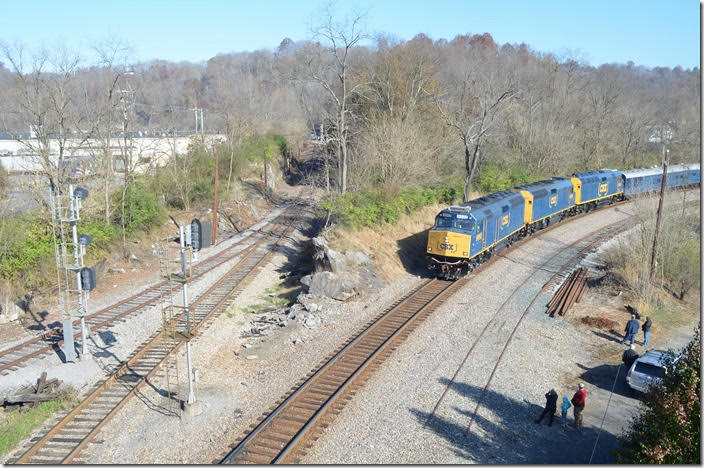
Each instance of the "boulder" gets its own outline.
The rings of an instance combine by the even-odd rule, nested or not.
[[[316,327],[322,323],[322,319],[319,316],[308,313],[298,315],[297,320],[306,328],[311,329]]]
[[[2,309],[2,313],[0,315],[0,323],[6,323],[18,320],[24,312],[17,304],[13,303],[9,303],[7,307]]]
[[[345,272],[350,270],[343,255],[330,248],[326,238],[319,236],[312,239],[314,249],[314,253],[313,257],[316,265],[316,271],[331,271],[335,273]]]
[[[288,314],[288,319],[292,320],[296,320],[297,316],[303,312],[305,307],[301,304],[296,304],[292,305],[289,309]]]
[[[355,265],[359,266],[369,264],[371,260],[369,256],[365,253],[360,251],[355,251],[353,252],[346,252],[345,257],[348,261]]]
[[[297,299],[300,304],[309,312],[315,313],[323,309],[317,302],[316,296],[311,295],[307,294],[300,294]]]
[[[357,294],[354,288],[350,283],[349,278],[344,278],[332,272],[326,271],[311,274],[301,278],[301,283],[308,286],[308,294],[316,296],[325,296],[340,301],[345,301]]]

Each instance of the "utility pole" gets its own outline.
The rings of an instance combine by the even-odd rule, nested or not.
[[[213,210],[213,214],[212,235],[211,233],[212,241],[212,245],[216,244],[217,229],[218,217],[218,190],[219,168],[219,160],[220,150],[221,146],[218,144],[216,148],[215,155],[215,166],[214,187]]]
[[[196,107],[189,109],[194,111],[195,117],[195,134],[197,135],[199,132],[199,125],[200,127],[200,132],[201,136],[204,132],[203,115],[203,109],[196,106]]]
[[[268,176],[267,174],[268,170],[267,161],[268,157],[267,150],[265,150],[264,155],[264,191],[267,198],[268,198],[269,194],[268,181]]]
[[[657,245],[661,224],[662,212],[666,187],[667,170],[669,162],[669,150],[663,145],[663,170],[661,187],[656,219],[655,231],[654,234],[650,270],[650,282],[654,281],[656,272]]]

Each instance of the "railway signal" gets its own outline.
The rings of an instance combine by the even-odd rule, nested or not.
[[[196,252],[211,245],[211,222],[202,222],[198,219],[192,219],[190,226],[190,244],[192,248]]]
[[[82,341],[81,356],[88,356],[87,341],[88,333],[85,321],[89,292],[95,288],[97,284],[95,270],[84,266],[85,248],[93,241],[92,236],[85,234],[78,234],[77,223],[79,222],[82,203],[89,195],[89,191],[82,187],[69,186],[68,194],[62,195],[60,190],[51,192],[52,214],[52,226],[54,234],[56,264],[58,276],[59,301],[64,318],[63,324],[64,354],[66,363],[76,361],[76,353],[74,348],[73,321],[74,316],[80,318]],[[69,292],[77,295],[75,312],[69,312]],[[66,239],[68,229],[66,225],[70,226],[71,240]],[[75,275],[75,280],[71,279],[71,275]],[[70,286],[75,281],[75,287]]]

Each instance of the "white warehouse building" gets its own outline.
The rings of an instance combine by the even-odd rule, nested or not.
[[[130,165],[137,172],[143,172],[153,168],[162,166],[175,154],[182,154],[187,152],[188,147],[195,135],[190,136],[138,137],[127,139],[127,154],[131,154]],[[31,173],[41,171],[43,166],[37,154],[38,140],[29,138],[20,140],[7,138],[0,138],[0,166],[6,171],[13,173]],[[69,167],[82,166],[84,171],[90,172],[93,165],[101,160],[104,154],[104,141],[92,139],[87,140],[77,139],[69,139],[65,141],[64,156]],[[119,171],[125,170],[122,166],[122,159],[124,139],[120,137],[113,137],[110,142],[110,148],[115,160],[115,169]],[[51,139],[50,144],[50,157],[58,159],[59,151],[59,140]],[[224,134],[203,135],[208,145],[225,140]]]

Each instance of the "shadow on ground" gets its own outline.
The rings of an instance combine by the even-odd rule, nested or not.
[[[612,342],[619,343],[623,337],[619,337],[614,335],[614,334],[605,333],[600,331],[592,330],[592,333],[597,336]]]
[[[426,256],[425,254],[427,246],[428,233],[430,229],[426,230],[398,240],[397,243],[398,251],[397,249],[398,256],[403,265],[404,269],[409,273],[423,277],[431,277],[426,266]]]
[[[636,395],[631,389],[625,381],[625,375],[628,369],[621,365],[605,364],[590,368],[581,364],[577,363],[577,366],[584,371],[579,378],[587,383],[609,392],[613,388],[614,395],[615,394],[635,399]]]
[[[534,422],[543,410],[541,405],[524,400],[518,401],[490,390],[482,397],[483,389],[472,385],[440,379],[441,383],[449,385],[451,390],[467,399],[466,404],[451,409],[461,417],[453,417],[452,421],[440,416],[416,409],[410,409],[421,427],[427,422],[425,429],[433,432],[450,443],[455,454],[468,462],[484,464],[586,464],[590,462],[600,464],[616,462],[611,453],[618,443],[614,434],[602,431],[597,441],[599,429],[586,423],[584,428],[580,430],[573,428],[572,410],[568,414],[568,427],[563,427],[558,413],[552,427],[544,422],[538,426]],[[476,404],[481,397],[482,404],[469,432],[467,428],[472,418]],[[488,411],[494,414],[491,420],[481,417]],[[423,462],[433,463],[438,461],[428,460]]]

